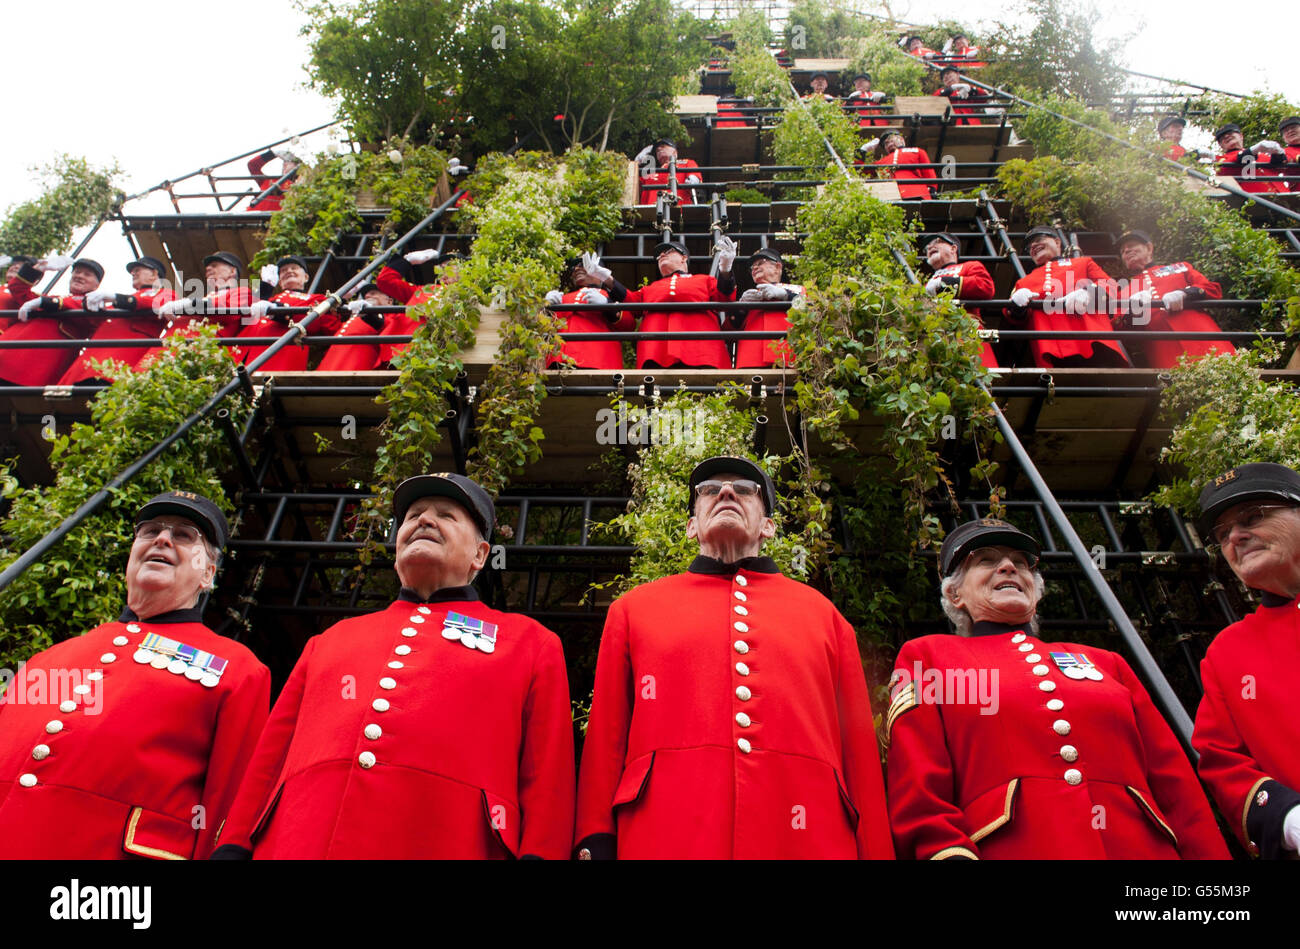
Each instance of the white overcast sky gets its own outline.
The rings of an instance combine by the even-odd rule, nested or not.
[[[9,96],[9,120],[0,159],[0,214],[13,204],[40,194],[40,184],[29,168],[69,152],[101,165],[117,161],[125,171],[121,185],[129,194],[332,119],[333,104],[304,87],[307,45],[298,34],[302,16],[288,0],[222,0],[218,3],[144,0],[62,0],[53,8],[7,2],[0,79]],[[1129,68],[1243,93],[1263,88],[1300,103],[1300,70],[1295,69],[1294,11],[1235,16],[1203,0],[1100,2],[1108,28],[1118,35],[1141,28],[1129,48]],[[900,0],[891,5],[898,18],[922,23],[956,15],[977,31],[981,24],[1004,16],[1005,3],[988,0]],[[128,283],[121,266],[130,256],[119,226],[109,225],[86,252],[109,267],[108,286]],[[130,210],[168,212],[171,204],[136,202]],[[319,151],[328,139],[321,134],[304,143],[308,152]]]

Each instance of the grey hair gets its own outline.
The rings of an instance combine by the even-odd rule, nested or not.
[[[959,588],[965,579],[967,568],[964,562],[956,571],[941,582],[941,605],[945,614],[955,628],[957,636],[970,636],[972,628],[972,621],[969,613],[965,608],[957,606],[951,599],[951,594]],[[1036,635],[1039,629],[1039,622],[1036,610],[1037,604],[1041,601],[1045,588],[1045,582],[1040,570],[1035,569],[1033,573],[1035,614],[1029,624],[1029,632]]]

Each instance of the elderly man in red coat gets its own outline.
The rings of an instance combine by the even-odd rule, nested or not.
[[[803,286],[783,282],[784,261],[780,253],[765,247],[750,258],[750,272],[755,286],[743,292],[740,298],[741,302],[792,302],[803,294]],[[787,367],[794,365],[794,353],[787,341],[781,340],[748,339],[738,341],[735,362],[736,368],[767,368],[776,365]],[[746,331],[789,331],[789,322],[785,312],[778,310],[754,309],[744,313],[739,329]]]
[[[1246,149],[1244,143],[1244,133],[1238,124],[1229,123],[1214,132],[1221,153],[1215,158],[1216,170],[1219,175],[1234,178],[1237,185],[1241,190],[1250,193],[1280,193],[1288,191],[1287,183],[1276,179],[1283,174],[1286,157],[1284,149],[1278,143],[1265,139]]]
[[[97,320],[89,315],[76,321],[95,322],[89,340],[158,339],[164,324],[156,310],[176,297],[164,279],[165,268],[162,262],[152,257],[146,256],[127,264],[126,268],[132,279],[132,293],[121,293],[110,290],[97,289],[85,295],[85,309],[88,314],[101,313]],[[116,360],[134,369],[148,353],[147,347],[124,347],[84,348],[59,380],[59,385],[101,384],[109,381],[92,363]]]
[[[610,302],[603,284],[612,278],[612,273],[600,264],[599,257],[592,252],[567,260],[561,276],[562,290],[548,291],[545,299],[557,319],[563,320],[561,332],[581,333],[630,332],[635,326],[631,313],[614,310],[600,312],[564,310],[561,304],[606,304]],[[558,353],[548,359],[547,368],[571,364],[574,368],[619,370],[623,368],[622,344],[616,340],[570,341],[565,340]]]
[[[864,153],[874,151],[875,159],[873,173],[878,177],[894,180],[898,182],[900,197],[904,200],[928,200],[934,198],[935,186],[922,182],[938,179],[933,167],[916,167],[932,165],[929,155],[920,147],[907,147],[903,136],[896,132],[886,132],[881,140],[869,140],[860,148]]]
[[[641,189],[639,203],[643,205],[656,205],[659,193],[670,189],[670,174],[668,170],[671,162],[676,170],[678,204],[683,206],[695,203],[695,190],[687,186],[702,183],[698,163],[691,159],[678,157],[678,149],[672,140],[664,138],[658,140],[638,153],[635,160],[640,167]]]
[[[375,283],[380,290],[396,302],[407,306],[407,312],[387,314],[380,335],[389,336],[413,335],[423,321],[410,311],[429,301],[436,300],[444,286],[456,282],[460,263],[464,258],[462,254],[453,251],[442,254],[432,249],[408,252],[402,257],[393,257],[378,273]],[[435,259],[441,268],[438,282],[422,285],[414,284],[414,268]],[[379,358],[380,364],[386,364],[408,347],[408,343],[380,344]]]
[[[953,235],[944,232],[926,236],[922,242],[927,263],[935,271],[925,286],[925,292],[932,297],[945,290],[960,299],[981,300],[993,299],[994,283],[986,267],[979,261],[959,262],[960,243]],[[987,340],[982,343],[982,362],[986,368],[997,368],[998,364],[990,344]],[[983,327],[981,311],[977,309],[967,308],[967,312]]]
[[[213,583],[218,553],[228,537],[226,521],[213,501],[190,492],[175,491],[153,498],[140,509],[126,570],[127,605],[118,620],[65,640],[23,662],[0,704],[0,859],[204,859],[211,853],[269,709],[270,672],[242,645],[205,627],[197,601]]]
[[[23,302],[31,297],[30,284],[21,281],[16,285],[17,295],[10,291],[9,283],[17,278],[24,265],[32,265],[38,263],[37,258],[26,255],[12,256],[5,254],[0,256],[0,269],[4,270],[3,284],[0,284],[0,311],[17,311]],[[16,322],[16,313],[12,315],[0,315],[0,333]]]
[[[1121,313],[1116,319],[1118,326],[1127,323],[1154,331],[1220,332],[1220,327],[1209,314],[1187,306],[1203,299],[1222,299],[1222,291],[1218,283],[1209,280],[1185,261],[1154,266],[1154,247],[1150,234],[1136,229],[1122,233],[1116,247],[1129,278],[1116,284]],[[1186,340],[1154,338],[1144,345],[1150,367],[1162,369],[1173,368],[1184,353],[1190,362],[1212,353],[1227,354],[1237,351],[1228,340]],[[1151,303],[1162,303],[1162,308],[1152,308]]]
[[[698,464],[689,478],[687,536],[699,541],[701,553],[686,572],[637,587],[615,601],[608,612],[597,661],[594,697],[580,769],[576,851],[578,858],[893,858],[881,772],[865,678],[853,629],[825,598],[808,586],[782,576],[774,561],[759,554],[763,541],[775,535],[773,482],[752,460],[716,456]]]
[[[84,312],[86,295],[97,289],[104,275],[103,265],[86,257],[74,261],[66,257],[55,257],[32,264],[24,264],[7,286],[11,299],[19,304],[16,322],[0,334],[0,340],[7,342],[75,339],[86,335],[84,322],[66,317]],[[44,386],[56,384],[76,358],[76,350],[65,348],[0,349],[0,381],[22,386]],[[47,273],[70,265],[72,269],[67,294],[61,296],[37,295],[31,287]]]
[[[845,97],[844,108],[849,114],[857,118],[857,124],[861,127],[887,126],[890,122],[884,118],[876,117],[889,110],[881,105],[887,97],[885,93],[872,90],[872,79],[869,73],[862,72],[855,75],[852,80],[854,89]]]
[[[941,70],[941,87],[932,94],[947,98],[950,102],[953,114],[957,116],[967,116],[983,114],[983,103],[987,102],[989,96],[981,89],[961,80],[960,72],[956,67],[948,66]],[[978,125],[982,121],[977,118],[955,118],[953,125]]]
[[[1238,466],[1215,478],[1201,493],[1199,529],[1205,541],[1218,544],[1228,565],[1245,585],[1262,593],[1262,603],[1254,612],[1220,632],[1209,647],[1200,667],[1204,694],[1196,715],[1192,744],[1200,756],[1198,771],[1224,815],[1249,853],[1267,859],[1296,858],[1300,849],[1300,622],[1300,472],[1276,463],[1251,463]]]
[[[306,315],[271,315],[270,310],[276,307],[313,307],[327,299],[326,295],[306,291],[309,274],[306,259],[291,254],[263,267],[260,273],[263,299],[251,303],[249,316],[240,319],[244,325],[238,335],[242,337],[261,338],[282,336],[288,329],[290,323],[300,320]],[[309,353],[305,345],[296,343],[283,348],[259,368],[258,372],[293,371],[306,371]],[[335,335],[342,325],[334,313],[327,313],[316,318],[307,329],[311,335]],[[266,346],[242,347],[242,362],[249,364],[270,347]]]
[[[384,327],[386,314],[376,311],[377,307],[393,307],[396,302],[373,283],[365,283],[357,289],[357,298],[344,304],[344,309],[350,314],[336,333],[335,337],[367,336],[371,337],[381,334]],[[340,345],[330,344],[318,366],[316,371],[329,372],[367,371],[377,369],[380,364],[380,345],[367,343],[351,345]]]
[[[396,571],[403,585],[397,599],[383,611],[343,620],[309,641],[272,710],[223,835],[219,858],[459,859],[567,858],[572,840],[574,797],[573,733],[566,669],[559,637],[532,619],[486,607],[470,583],[486,562],[495,515],[491,499],[477,483],[454,473],[408,478],[395,491]]]
[[[717,242],[718,276],[693,275],[688,272],[689,252],[681,240],[668,240],[657,245],[654,252],[661,278],[636,291],[629,291],[616,280],[608,280],[609,296],[615,302],[668,304],[666,309],[645,312],[639,328],[641,332],[697,332],[720,331],[723,324],[721,315],[713,311],[672,311],[671,303],[728,302],[735,299],[735,281],[731,270],[737,249],[731,238],[721,237]],[[731,368],[731,358],[725,343],[720,339],[678,339],[674,340],[645,340],[637,344],[637,368],[667,368],[677,366],[696,368]]]
[[[1031,228],[1026,235],[1026,250],[1036,268],[1017,281],[1010,297],[1012,307],[1003,312],[1008,323],[1038,331],[1112,331],[1107,315],[1098,312],[1097,295],[1110,281],[1109,275],[1090,257],[1069,258],[1062,256],[1062,239],[1055,228],[1040,225]],[[1036,365],[1050,367],[1088,366],[1103,367],[1128,367],[1130,363],[1121,343],[1111,340],[1064,339],[1034,339],[1029,347]],[[1030,301],[1042,301],[1042,308],[1029,308]]]

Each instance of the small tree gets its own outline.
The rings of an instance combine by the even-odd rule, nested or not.
[[[6,218],[0,224],[0,251],[9,255],[26,254],[40,257],[70,249],[75,229],[88,226],[111,212],[125,197],[112,183],[121,170],[115,165],[105,168],[92,167],[85,159],[64,154],[48,165],[31,169],[47,182],[47,188],[40,197],[11,207]]]
[[[1106,101],[1124,87],[1124,75],[1117,64],[1133,33],[1104,43],[1095,39],[1102,21],[1101,13],[1091,4],[1067,4],[1060,0],[1021,0],[1020,11],[1031,26],[1000,24],[987,43],[993,61],[981,78],[985,81],[1022,94],[1047,93],[1089,101]]]

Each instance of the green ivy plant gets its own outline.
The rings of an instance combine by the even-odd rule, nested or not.
[[[227,351],[215,343],[216,328],[202,325],[193,337],[172,337],[163,341],[164,352],[146,369],[136,373],[121,363],[110,363],[114,383],[90,402],[91,423],[75,423],[66,431],[56,431],[49,460],[56,476],[49,487],[22,488],[7,472],[0,474],[0,491],[11,504],[0,528],[4,540],[0,564],[7,565],[59,524],[128,465],[159,442],[233,376],[234,365]],[[221,484],[229,465],[229,449],[219,426],[210,418],[196,424],[182,441],[115,493],[109,502],[0,593],[0,667],[9,667],[56,642],[81,633],[118,615],[125,601],[124,568],[133,536],[134,514],[149,498],[168,490],[183,489],[209,496],[229,514],[233,507]],[[247,411],[246,397],[237,389],[227,405],[236,416]]]
[[[251,263],[253,269],[289,254],[324,253],[341,234],[356,230],[363,222],[356,198],[363,192],[371,192],[378,206],[388,210],[380,231],[391,236],[410,228],[430,213],[438,179],[446,168],[446,157],[432,146],[411,144],[400,139],[382,143],[376,151],[320,156],[314,166],[302,166],[294,183],[286,192],[281,208],[271,215],[264,246]]]
[[[117,165],[101,168],[90,165],[85,159],[63,154],[51,163],[31,170],[42,178],[46,185],[44,192],[37,198],[10,207],[0,226],[0,252],[11,256],[22,254],[43,257],[70,249],[75,231],[104,218],[122,203],[125,196],[115,185],[115,179],[121,172]]]
[[[1198,497],[1204,486],[1226,470],[1246,462],[1273,462],[1300,469],[1300,394],[1287,382],[1266,380],[1258,371],[1278,357],[1277,347],[1270,343],[1229,355],[1183,363],[1172,371],[1172,384],[1162,393],[1161,412],[1174,426],[1168,445],[1162,451],[1162,460],[1174,464],[1180,473],[1154,493],[1151,499],[1193,517],[1199,514]]]
[[[1282,95],[1257,91],[1248,97],[1240,98],[1218,95],[1207,95],[1195,101],[1194,108],[1208,110],[1208,116],[1199,116],[1194,119],[1195,123],[1210,132],[1230,122],[1240,125],[1248,145],[1260,139],[1279,140],[1279,125],[1284,118],[1300,114],[1300,108],[1286,100]]]
[[[849,168],[858,156],[857,149],[862,141],[856,126],[852,124],[838,104],[815,98],[801,104],[792,104],[782,113],[773,133],[773,151],[776,164],[800,166],[805,170],[776,173],[777,180],[806,180],[819,177],[838,178],[844,177],[825,146],[827,140]],[[795,200],[808,200],[816,194],[814,187],[797,187],[784,189],[784,197]]]

